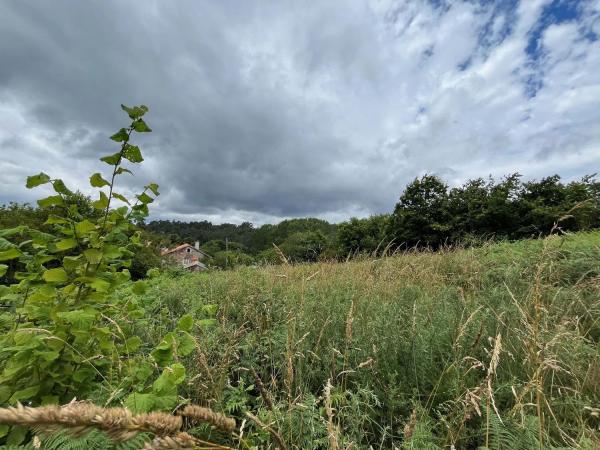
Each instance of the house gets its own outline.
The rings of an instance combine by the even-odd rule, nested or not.
[[[190,271],[201,271],[207,269],[206,265],[201,262],[209,256],[200,249],[199,243],[197,240],[194,246],[187,243],[182,244],[172,249],[163,249],[161,252],[161,257],[172,264],[180,265]]]

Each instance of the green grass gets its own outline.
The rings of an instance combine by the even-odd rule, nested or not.
[[[379,259],[366,259],[347,262],[247,268],[224,272],[165,275],[153,280],[144,301],[149,315],[139,328],[150,346],[186,312],[197,318],[198,351],[184,361],[190,377],[183,394],[194,402],[210,405],[243,419],[249,410],[279,434],[289,448],[451,448],[523,449],[528,448],[597,448],[600,398],[600,231],[513,243],[489,244],[479,248],[439,252],[407,253]],[[257,432],[251,444],[275,449],[271,434],[249,420],[246,427]],[[329,379],[333,387],[327,400],[323,391]],[[261,393],[254,372],[265,386]],[[210,438],[232,443],[213,434]],[[324,407],[331,402],[331,415]]]

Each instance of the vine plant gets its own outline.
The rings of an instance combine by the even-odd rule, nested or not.
[[[156,183],[147,184],[133,203],[114,189],[119,176],[133,173],[124,166],[126,162],[138,164],[144,161],[140,148],[131,143],[134,134],[151,132],[143,117],[149,109],[144,105],[132,107],[121,106],[131,120],[128,128],[122,128],[109,138],[121,145],[119,151],[99,159],[111,167],[108,179],[98,172],[91,175],[89,184],[98,190],[98,198],[92,203],[95,213],[82,213],[66,183],[43,173],[28,177],[27,189],[50,184],[55,194],[39,200],[38,205],[51,211],[46,224],[50,232],[37,230],[24,226],[0,230],[0,277],[6,273],[9,262],[23,269],[13,274],[16,282],[8,286],[0,286],[0,405],[22,403],[33,406],[68,402],[74,398],[94,398],[108,403],[122,400],[137,411],[169,407],[177,401],[177,385],[183,381],[185,373],[182,364],[174,364],[174,347],[181,344],[180,354],[193,351],[193,339],[188,333],[191,329],[190,317],[183,318],[177,331],[167,336],[168,344],[161,343],[159,359],[139,350],[143,343],[135,333],[135,321],[143,316],[144,310],[137,304],[135,295],[115,295],[116,290],[142,294],[144,289],[144,281],[132,282],[128,268],[135,250],[142,244],[135,224],[148,215],[148,206],[160,194]],[[0,439],[15,445],[25,439],[26,431],[18,427],[9,428],[0,424]],[[156,368],[163,372],[151,386],[145,386]],[[123,206],[114,207],[114,200],[122,201]]]

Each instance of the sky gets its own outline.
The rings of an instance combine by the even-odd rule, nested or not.
[[[148,104],[147,121],[154,131],[135,138],[146,158],[132,176],[121,176],[117,190],[129,196],[150,181],[160,184],[162,193],[151,209],[151,218],[192,221],[275,223],[285,218],[311,216],[336,222],[391,211],[406,184],[425,173],[437,174],[452,186],[473,178],[520,173],[528,180],[558,173],[567,181],[600,170],[600,0],[533,0],[265,1],[55,0],[51,1],[3,0],[0,4],[0,204],[13,201],[34,203],[47,188],[25,189],[25,177],[43,171],[66,182],[68,186],[90,194],[89,174],[109,169],[97,158],[119,150],[108,137],[128,122],[119,104]]]

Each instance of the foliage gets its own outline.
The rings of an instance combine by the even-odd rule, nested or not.
[[[433,175],[426,175],[408,184],[396,206],[388,227],[389,235],[394,237],[396,244],[406,246],[429,246],[436,249],[445,244],[463,243],[470,237],[521,239],[548,234],[560,218],[561,229],[571,231],[588,230],[600,227],[600,183],[592,176],[585,176],[580,180],[564,185],[557,174],[537,181],[521,182],[519,174],[511,174],[497,183],[492,180],[477,179],[468,181],[461,186],[450,189],[442,180]]]
[[[389,215],[375,215],[364,219],[352,218],[348,221],[340,224],[337,231],[337,240],[340,251],[344,254],[362,252],[373,253],[379,250],[383,251],[390,242],[387,233],[389,219]]]
[[[451,251],[414,251],[377,259],[359,258],[346,263],[317,262],[310,265],[291,265],[185,275],[173,278],[166,273],[152,280],[145,296],[150,312],[167,307],[187,312],[195,319],[198,346],[194,356],[180,359],[191,381],[183,389],[190,402],[207,403],[245,420],[246,444],[275,449],[278,435],[288,448],[329,448],[332,429],[339,448],[405,448],[545,448],[592,448],[599,443],[597,409],[600,398],[597,390],[600,295],[600,232],[553,236],[543,240],[526,240]],[[333,383],[330,392],[332,415],[329,421],[325,408],[325,387],[329,379]],[[203,429],[198,431],[228,446],[238,443]],[[176,318],[159,319],[156,313],[149,313],[156,329]],[[215,321],[206,324],[207,311],[214,312]],[[247,412],[261,421],[269,430],[248,417]]]
[[[2,336],[0,340],[0,403],[14,404],[20,402],[36,405],[65,402],[77,397],[116,395],[113,384],[127,378],[127,374],[139,375],[140,367],[132,354],[141,344],[140,338],[134,335],[131,321],[143,314],[138,304],[130,299],[113,296],[117,289],[130,285],[131,260],[140,244],[140,235],[133,222],[138,222],[148,215],[148,205],[159,192],[156,184],[148,184],[132,206],[111,207],[114,198],[128,204],[128,200],[114,189],[118,176],[130,172],[122,165],[126,160],[136,164],[143,160],[140,149],[130,142],[132,133],[151,131],[142,118],[147,110],[145,106],[130,108],[122,106],[132,120],[128,128],[122,128],[110,138],[120,144],[120,151],[100,159],[110,166],[111,176],[106,180],[99,172],[90,176],[90,184],[98,189],[98,198],[90,204],[67,188],[62,181],[42,173],[27,178],[27,188],[49,184],[56,194],[37,201],[41,211],[35,215],[47,217],[40,230],[27,225],[20,225],[0,231],[0,260],[18,262],[21,269],[14,274],[15,284],[0,287],[1,301],[6,311],[0,317]],[[12,429],[7,438],[7,443],[17,443],[25,437],[18,427]],[[143,285],[139,282],[132,287],[134,292],[141,292]],[[33,213],[29,208],[12,208],[17,212]]]

